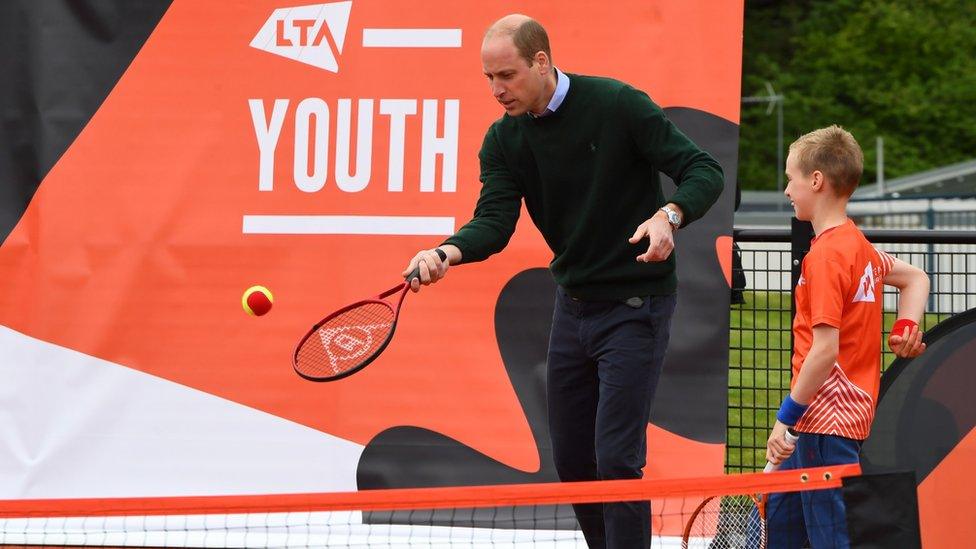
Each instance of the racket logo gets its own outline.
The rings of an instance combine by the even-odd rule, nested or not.
[[[333,338],[333,342],[338,346],[347,352],[351,352],[355,349],[364,345],[364,341],[346,333],[343,333]]]
[[[347,370],[347,365],[350,361],[354,361],[366,355],[373,350],[375,339],[372,334],[379,329],[384,333],[389,329],[389,324],[369,324],[359,325],[323,328],[318,331],[318,335],[333,370],[337,373]]]

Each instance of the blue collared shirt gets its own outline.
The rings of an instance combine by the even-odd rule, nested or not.
[[[543,117],[554,113],[559,107],[565,98],[569,90],[570,82],[567,76],[557,68],[555,68],[557,79],[556,87],[552,97],[545,110],[542,114],[536,115],[530,112],[529,114],[534,118]]]

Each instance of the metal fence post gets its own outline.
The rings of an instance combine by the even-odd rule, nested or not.
[[[928,243],[925,264],[925,272],[930,273],[935,272],[935,249],[933,243]],[[939,293],[938,285],[938,276],[930,277],[932,286],[928,299],[927,310],[935,310],[935,297]],[[931,231],[935,229],[935,212],[933,206],[933,201],[930,197],[928,201],[928,207],[926,213],[926,228]]]
[[[791,325],[796,313],[795,290],[801,274],[802,262],[810,247],[814,234],[812,223],[805,221],[800,221],[795,217],[791,217],[791,284],[790,288],[791,300]],[[792,328],[790,331],[790,344],[791,362],[792,364],[793,341]]]

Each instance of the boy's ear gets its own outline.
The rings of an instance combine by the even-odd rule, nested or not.
[[[811,174],[810,180],[812,186],[812,190],[816,192],[820,192],[826,185],[824,173],[819,170],[814,170]]]

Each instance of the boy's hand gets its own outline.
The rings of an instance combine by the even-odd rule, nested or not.
[[[788,426],[779,421],[776,421],[767,442],[767,449],[766,460],[776,465],[789,458],[796,446],[788,443],[785,438]]]
[[[923,353],[926,348],[926,344],[922,340],[922,333],[916,325],[910,327],[905,325],[903,329],[897,331],[893,330],[888,341],[889,347],[894,354],[901,358],[912,358],[918,356]]]

